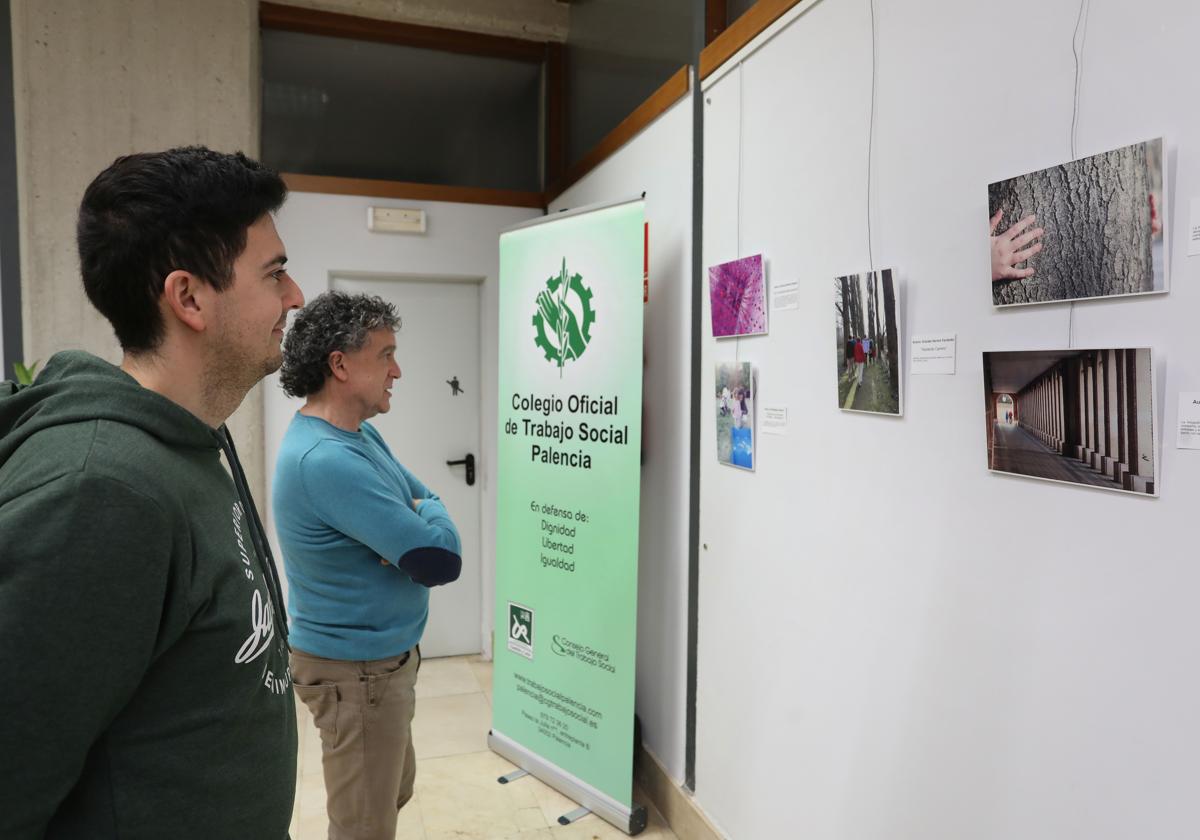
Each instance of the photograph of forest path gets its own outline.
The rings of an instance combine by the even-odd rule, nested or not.
[[[901,414],[900,339],[897,323],[896,300],[892,270],[844,276],[835,278],[835,303],[838,381],[838,404],[841,409],[897,415]]]
[[[1168,230],[1164,189],[1163,142],[1157,138],[990,184],[988,190],[992,301],[999,306],[1161,292],[1167,288],[1164,232]]]

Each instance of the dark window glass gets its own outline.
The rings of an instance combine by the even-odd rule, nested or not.
[[[568,155],[570,162],[578,161],[679,69],[693,60],[693,16],[697,11],[694,0],[597,0],[572,5],[568,38]],[[699,4],[699,13],[703,15],[703,4]]]
[[[732,24],[753,6],[756,0],[727,0],[727,20],[728,24]]]
[[[262,160],[279,171],[333,176],[372,178],[434,184],[539,191],[541,64],[272,30],[262,31]]]

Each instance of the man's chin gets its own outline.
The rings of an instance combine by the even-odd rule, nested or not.
[[[265,377],[276,372],[281,368],[283,359],[281,350],[268,355],[262,367],[262,377]]]

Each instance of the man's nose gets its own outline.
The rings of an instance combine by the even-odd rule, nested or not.
[[[287,309],[297,309],[303,307],[305,303],[304,294],[296,282],[292,279],[290,274],[286,274],[289,286],[284,298]]]

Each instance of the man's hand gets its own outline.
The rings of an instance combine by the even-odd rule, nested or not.
[[[420,503],[424,500],[415,498],[412,501],[412,506],[414,511],[418,510]]]
[[[1023,279],[1034,275],[1034,268],[1017,269],[1015,266],[1031,258],[1041,251],[1043,247],[1042,242],[1033,242],[1044,234],[1044,229],[1040,227],[1021,233],[1033,224],[1036,218],[1033,214],[1026,216],[1003,232],[990,238],[991,250],[992,281]],[[990,220],[990,230],[993,234],[1003,215],[1003,210],[999,210]]]

